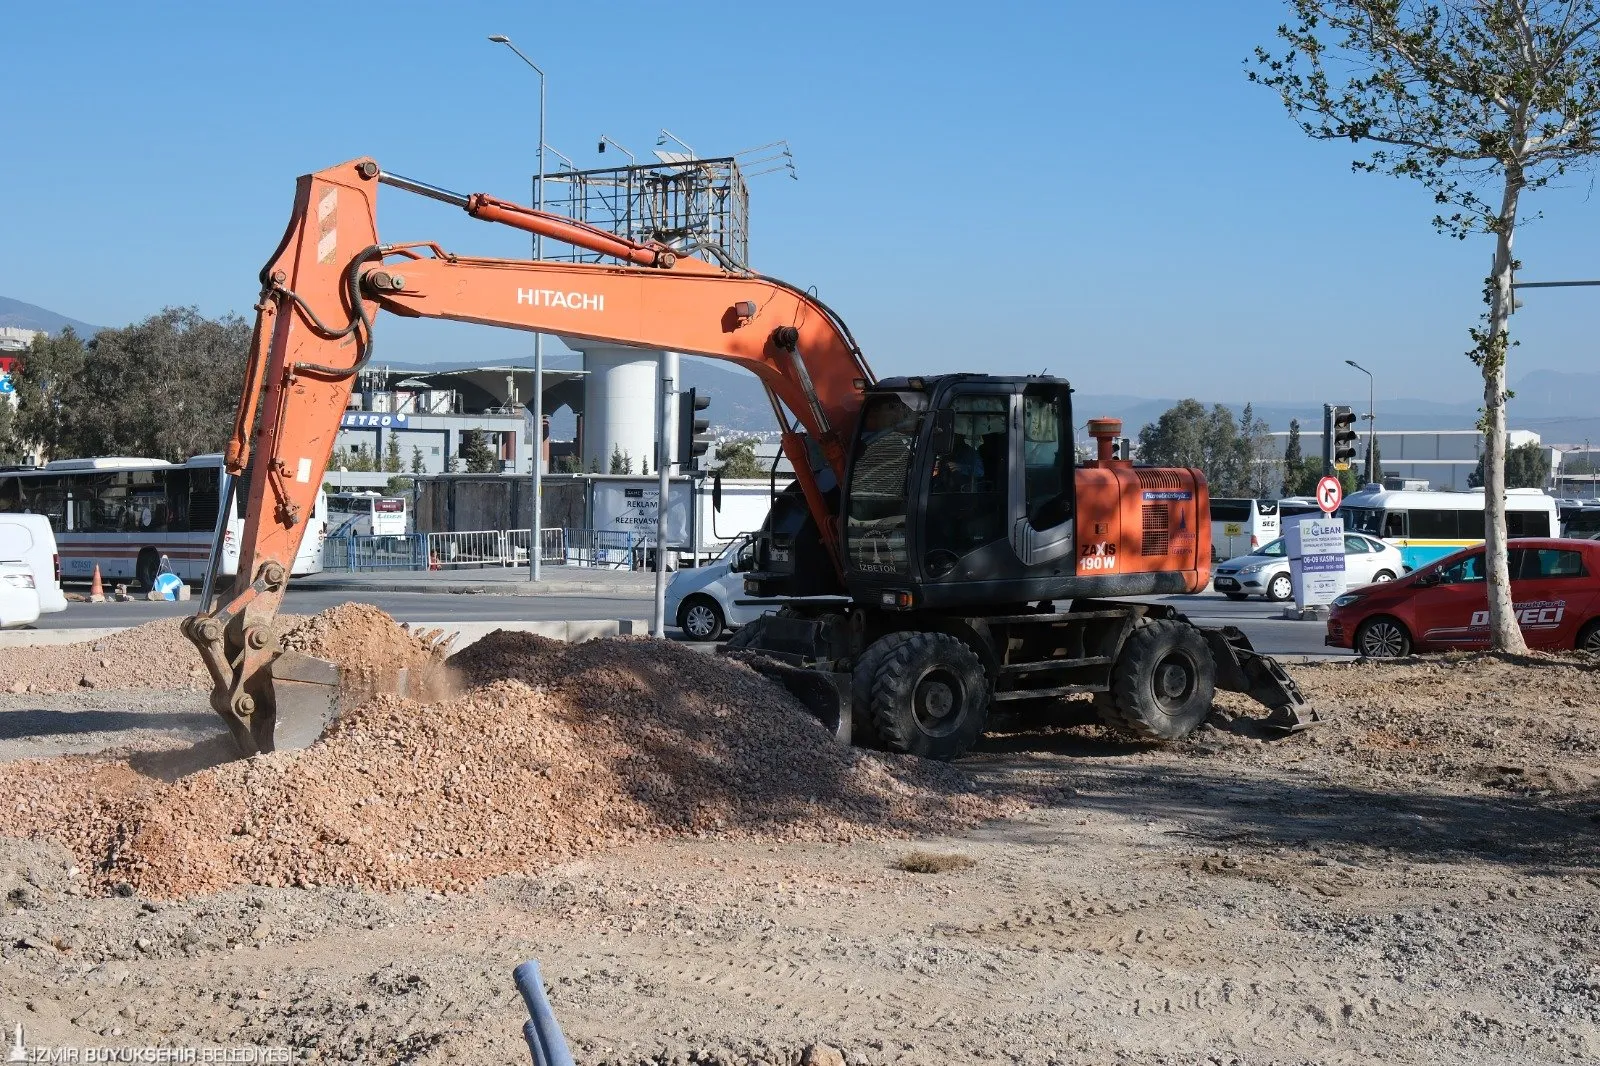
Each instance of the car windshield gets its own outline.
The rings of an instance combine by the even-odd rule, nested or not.
[[[1263,556],[1280,557],[1285,554],[1285,538],[1278,538],[1250,552],[1251,556]]]
[[[1348,506],[1340,509],[1339,516],[1343,519],[1346,531],[1378,536],[1383,536],[1383,511],[1377,508],[1357,507]]]

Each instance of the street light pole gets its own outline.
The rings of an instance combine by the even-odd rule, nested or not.
[[[1371,484],[1374,473],[1375,441],[1375,386],[1373,374],[1352,360],[1346,359],[1345,363],[1369,376],[1369,407],[1368,411],[1369,429],[1368,453],[1366,474],[1367,482]]]
[[[543,397],[543,374],[542,333],[534,334],[534,370],[532,416],[534,438],[531,461],[531,522],[529,552],[529,582],[537,582],[541,579],[542,523]],[[546,108],[546,73],[522,52],[504,35],[491,35],[489,41],[505,45],[537,73],[539,80],[539,99],[537,172],[533,179],[535,207],[542,212],[544,208],[543,177],[545,172]],[[542,258],[542,236],[536,232],[532,237],[532,255],[535,260]]]

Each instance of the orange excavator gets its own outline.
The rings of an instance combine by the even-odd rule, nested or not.
[[[1196,627],[1170,604],[1107,597],[1201,592],[1209,578],[1210,530],[1207,486],[1201,471],[1140,467],[1114,453],[1120,422],[1090,420],[1098,457],[1080,462],[1075,454],[1070,384],[1060,378],[964,374],[876,379],[840,316],[797,286],[659,242],[638,241],[480,193],[465,196],[393,174],[364,157],[299,178],[290,226],[265,269],[249,363],[225,463],[249,501],[237,575],[229,590],[208,591],[187,629],[214,680],[211,700],[244,755],[309,744],[334,716],[339,672],[332,664],[278,647],[272,626],[357,373],[372,359],[378,314],[449,319],[712,357],[742,365],[757,375],[771,398],[795,481],[776,496],[746,579],[747,595],[772,610],[739,631],[728,650],[787,685],[841,738],[935,758],[952,758],[975,744],[995,706],[1024,711],[1084,692],[1105,721],[1151,738],[1180,738],[1207,717],[1216,687],[1249,693],[1271,710],[1267,725],[1291,732],[1316,720],[1290,677],[1235,629]],[[454,205],[472,216],[600,253],[616,263],[596,264],[480,258],[449,253],[433,243],[384,244],[377,234],[377,195],[385,185]]]

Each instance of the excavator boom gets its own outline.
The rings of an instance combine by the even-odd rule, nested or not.
[[[376,313],[465,321],[714,357],[744,365],[762,380],[785,429],[782,444],[835,565],[843,571],[838,517],[830,513],[806,439],[816,444],[837,485],[845,481],[846,443],[873,376],[843,322],[820,301],[794,286],[741,269],[718,266],[657,243],[636,242],[564,218],[482,194],[465,196],[382,171],[373,160],[359,159],[299,178],[290,226],[263,272],[252,349],[226,462],[230,474],[244,478],[249,508],[233,587],[209,598],[186,627],[214,681],[211,701],[246,754],[310,742],[331,716],[338,673],[315,659],[280,651],[272,628],[306,521],[313,512],[355,376],[373,357]],[[376,207],[381,183],[457,205],[474,217],[540,234],[618,259],[617,266],[455,256],[430,243],[387,245],[379,241]]]

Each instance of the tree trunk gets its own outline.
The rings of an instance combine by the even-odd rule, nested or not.
[[[1506,488],[1506,359],[1509,351],[1508,322],[1513,300],[1512,279],[1514,228],[1523,175],[1513,167],[1507,171],[1491,281],[1489,321],[1482,361],[1484,384],[1484,463],[1486,584],[1490,646],[1495,650],[1520,653],[1528,651],[1513,608],[1507,551]]]

